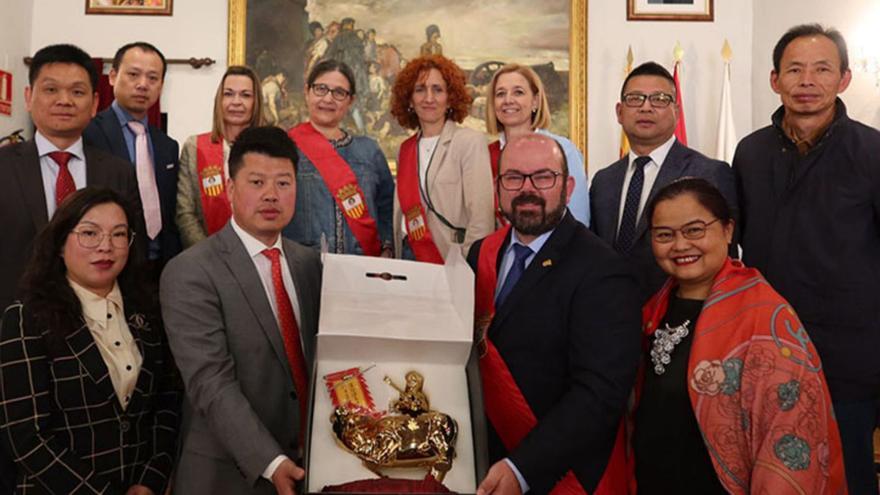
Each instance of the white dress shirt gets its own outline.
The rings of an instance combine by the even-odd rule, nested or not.
[[[641,218],[642,213],[647,203],[648,198],[661,168],[676,138],[673,135],[670,139],[652,151],[647,155],[652,159],[644,167],[644,180],[640,199],[638,212],[636,218]],[[635,159],[640,157],[631,150],[629,151],[629,162],[623,183],[622,189],[621,200],[619,206],[618,229],[622,218],[628,190],[631,179],[635,171]]]
[[[57,147],[38,131],[35,131],[34,140],[38,153],[47,209],[47,218],[51,219],[56,209],[55,198],[56,183],[60,167],[54,160],[49,157],[49,153],[57,151],[66,151],[73,155],[67,165],[72,176],[77,190],[84,188],[86,184],[86,167],[83,142],[81,137],[69,147],[63,150]]]
[[[288,294],[298,326],[300,321],[300,310],[293,281],[282,245],[280,233],[274,244],[269,247],[245,231],[237,223],[232,216],[230,222],[234,231],[241,240],[257,271],[280,330],[281,325],[278,319],[278,311],[272,279],[271,261],[261,252],[266,249],[277,248],[281,254],[280,258],[283,283]],[[274,473],[283,461],[290,458],[282,454],[273,459],[261,475],[271,482]]]
[[[123,409],[127,408],[136,384],[143,360],[142,356],[127,324],[122,297],[117,283],[106,297],[101,297],[69,279],[69,283],[80,302],[84,319],[94,339],[107,368],[116,395]]]

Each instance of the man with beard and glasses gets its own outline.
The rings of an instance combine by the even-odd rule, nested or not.
[[[548,493],[559,483],[572,493],[625,493],[626,480],[621,451],[611,451],[627,398],[633,385],[639,361],[640,304],[638,283],[627,262],[571,215],[565,206],[575,186],[557,141],[543,135],[531,134],[511,140],[502,152],[496,186],[500,208],[510,225],[473,244],[467,259],[477,275],[476,307],[481,373],[486,413],[489,421],[489,454],[493,464],[477,493]]]

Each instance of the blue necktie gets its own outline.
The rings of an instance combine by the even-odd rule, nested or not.
[[[631,178],[626,195],[623,213],[617,235],[614,244],[614,249],[621,253],[628,253],[634,244],[636,230],[638,219],[638,213],[644,181],[644,166],[652,159],[647,156],[642,156],[635,159],[635,170]]]
[[[496,298],[496,307],[500,307],[514,287],[525,270],[526,259],[533,254],[532,249],[527,246],[515,243],[513,246],[515,258],[513,263],[501,288]]]

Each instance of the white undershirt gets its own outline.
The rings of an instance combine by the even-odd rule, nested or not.
[[[653,150],[647,155],[652,159],[644,167],[644,179],[639,204],[638,212],[636,218],[640,219],[647,202],[649,196],[660,170],[671,148],[675,141],[675,136],[672,136],[669,140]],[[621,199],[619,204],[618,229],[622,219],[628,190],[631,179],[635,171],[635,161],[639,156],[631,150],[629,153],[629,161],[622,187]]]

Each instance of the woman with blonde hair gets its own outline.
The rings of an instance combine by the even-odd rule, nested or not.
[[[190,136],[182,148],[179,171],[176,220],[185,249],[222,228],[231,216],[231,211],[225,190],[226,181],[229,176],[227,160],[231,145],[244,128],[262,125],[262,96],[258,77],[253,70],[245,66],[230,66],[223,76],[216,92],[214,102],[213,126],[211,132]]]
[[[497,177],[497,173],[501,151],[508,141],[520,135],[532,132],[544,134],[556,140],[564,153],[570,174],[575,180],[575,188],[567,206],[576,219],[588,226],[590,221],[588,187],[582,154],[569,139],[552,133],[548,129],[551,122],[551,112],[543,83],[537,73],[528,66],[516,64],[507,64],[499,69],[493,76],[487,95],[486,118],[486,127],[489,134],[498,134],[500,139],[489,145],[493,177]],[[503,218],[497,215],[499,221]]]

